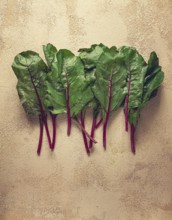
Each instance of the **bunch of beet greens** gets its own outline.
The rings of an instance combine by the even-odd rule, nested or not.
[[[43,131],[44,125],[50,149],[53,150],[55,146],[56,136],[56,119],[59,114],[67,113],[67,135],[70,135],[71,131],[72,120],[76,122],[81,129],[84,143],[87,154],[89,155],[94,143],[97,143],[94,138],[95,130],[103,123],[103,144],[105,150],[106,148],[106,133],[109,117],[112,111],[116,111],[120,107],[124,107],[125,121],[125,130],[128,131],[128,123],[130,126],[131,152],[135,153],[135,131],[142,108],[146,105],[149,100],[157,94],[158,88],[163,81],[164,75],[159,65],[159,61],[155,52],[151,52],[148,64],[135,48],[128,47],[124,46],[118,49],[114,47],[109,48],[102,44],[97,45],[93,45],[89,48],[80,49],[77,57],[71,51],[64,49],[58,50],[51,44],[46,44],[43,49],[47,65],[36,52],[30,51],[22,52],[16,56],[12,65],[13,70],[18,80],[17,87],[19,97],[26,113],[39,117],[40,133],[37,152],[40,155],[42,144]],[[92,126],[90,134],[85,130],[85,115],[87,108],[91,108],[93,116],[92,121]],[[48,115],[52,117],[53,134],[50,136],[47,120]]]

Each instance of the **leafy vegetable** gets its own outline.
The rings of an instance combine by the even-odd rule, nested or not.
[[[157,93],[157,90],[161,83],[163,82],[164,78],[164,74],[161,69],[161,67],[159,64],[159,60],[155,52],[152,52],[150,55],[150,57],[148,63],[148,67],[144,80],[143,94],[142,99],[142,107],[144,107],[150,99],[154,97]]]
[[[62,49],[57,52],[56,57],[52,65],[52,72],[49,76],[52,78],[51,82],[49,86],[56,84],[53,91],[51,93],[49,99],[53,97],[54,93],[54,98],[51,102],[53,111],[58,111],[60,110],[59,106],[63,107],[62,108],[60,113],[64,113],[67,112],[67,121],[68,123],[67,134],[70,135],[71,129],[71,119],[74,118],[76,119],[82,110],[93,98],[92,92],[85,78],[84,67],[79,57],[76,57],[73,53],[68,50]],[[79,122],[77,118],[77,123],[81,125],[83,135],[89,135],[85,131],[85,127],[83,119]],[[53,103],[58,103],[56,106],[53,106]],[[48,95],[49,94],[49,90],[47,90]],[[59,93],[56,95],[57,91]],[[86,139],[86,137],[83,138]]]
[[[161,67],[159,66],[158,59],[155,53],[153,52],[150,57],[149,61],[147,65],[143,58],[136,50],[136,49],[128,47],[123,47],[120,49],[120,53],[124,54],[126,68],[128,72],[127,77],[127,84],[128,92],[125,98],[125,107],[124,105],[125,113],[126,127],[126,131],[128,131],[128,120],[130,124],[130,128],[131,136],[130,134],[131,142],[131,149],[134,154],[135,152],[135,142],[134,138],[135,134],[135,130],[140,116],[141,108],[148,102],[152,95],[161,83],[163,80],[163,74],[161,71]]]
[[[52,144],[52,149],[54,149],[56,140],[56,119],[58,115],[59,114],[66,113],[65,99],[65,95],[64,90],[59,88],[58,79],[56,67],[55,63],[57,62],[56,57],[57,51],[56,47],[51,44],[48,44],[43,46],[43,49],[46,60],[49,67],[49,73],[44,84],[46,93],[43,100],[46,108],[50,113],[52,120],[53,131]]]
[[[31,115],[39,117],[40,133],[37,151],[38,155],[40,155],[42,145],[43,129],[45,125],[46,132],[50,148],[53,150],[55,146],[56,136],[56,120],[58,115],[67,113],[67,133],[69,136],[71,132],[72,118],[77,124],[81,130],[86,151],[89,156],[93,143],[97,143],[94,138],[95,131],[103,122],[103,144],[105,150],[106,148],[106,135],[109,118],[112,111],[116,111],[119,107],[123,106],[125,114],[125,130],[128,131],[128,122],[130,125],[130,132],[131,150],[135,154],[135,132],[142,109],[148,102],[152,98],[157,94],[158,89],[164,78],[164,75],[159,64],[159,60],[155,52],[151,52],[148,64],[135,48],[124,46],[118,49],[114,46],[109,48],[102,44],[95,44],[88,48],[79,49],[79,56],[75,56],[72,52],[66,49],[57,50],[51,43],[43,46],[44,53],[47,64],[40,58],[39,54],[32,51],[26,51],[19,54],[15,58],[12,67],[18,80],[17,87],[19,98],[26,112]],[[87,109],[91,107],[93,114],[91,131],[89,135],[85,127],[85,117]],[[47,120],[48,113],[51,115],[53,132],[51,141]]]
[[[99,60],[99,62],[97,66],[95,76],[96,74],[96,81],[93,87],[93,91],[95,96],[99,101],[101,106],[102,111],[103,123],[103,145],[106,150],[106,133],[109,116],[111,111],[117,110],[119,108],[123,101],[126,93],[126,75],[127,73],[125,68],[124,67],[123,56],[120,55],[115,47],[113,47],[109,49],[107,48],[101,56]]]
[[[55,46],[49,43],[47,45],[43,45],[43,49],[46,60],[48,65],[49,69],[52,69],[52,66],[57,52],[58,52]]]
[[[68,50],[62,49],[64,50],[60,50],[57,54],[57,58],[58,62],[57,63],[58,67],[57,67],[60,80],[62,87],[65,89],[66,93],[66,105],[68,120],[68,125],[67,134],[70,135],[71,129],[71,117],[76,117],[81,110],[89,103],[93,96],[91,91],[89,87],[86,82],[85,78],[83,65],[79,57],[76,57],[73,53]]]
[[[100,56],[102,55],[104,51],[107,47],[105,45],[101,44],[97,45],[96,43],[89,48],[80,49],[79,51],[80,53],[79,55],[84,65],[86,79],[89,84],[92,91],[93,91],[93,86],[96,80],[95,74],[96,70],[96,67],[99,61]],[[101,106],[99,102],[95,96],[94,97],[90,103],[89,103],[88,107],[92,109],[93,113],[92,125],[91,132],[91,137],[94,138],[94,134],[96,129],[99,127],[102,122],[101,110]],[[93,145],[93,141],[91,140],[90,139],[89,148],[91,149]],[[101,117],[98,123],[97,122],[98,114]]]
[[[120,48],[120,53],[123,54],[125,60],[125,64],[127,72],[127,79],[126,77],[127,83],[127,94],[125,100],[125,108],[124,106],[125,112],[125,121],[126,131],[128,131],[128,121],[130,122],[131,132],[131,149],[134,154],[135,152],[135,145],[134,138],[135,128],[137,124],[139,116],[139,109],[141,105],[142,101],[143,90],[144,78],[147,70],[147,66],[146,63],[143,58],[137,51],[135,48],[127,47],[123,46],[125,47]]]
[[[42,143],[43,128],[43,124],[41,123],[44,123],[50,148],[51,148],[51,141],[48,127],[47,123],[46,110],[43,104],[42,99],[44,95],[43,85],[46,79],[47,73],[47,67],[43,60],[40,58],[38,54],[32,51],[27,51],[21,53],[16,56],[12,65],[12,67],[18,79],[17,88],[19,97],[26,113],[33,115],[39,116],[40,126],[40,136],[39,140],[37,153],[40,154]]]

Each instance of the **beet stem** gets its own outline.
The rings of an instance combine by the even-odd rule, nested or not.
[[[93,111],[93,117],[92,124],[91,135],[90,135],[93,139],[94,137],[95,130],[96,128],[96,119],[97,117],[94,113]],[[89,148],[90,150],[93,146],[93,142],[94,141],[90,140],[89,144]]]
[[[90,150],[89,149],[87,140],[85,132],[82,130],[82,134],[85,147],[85,149],[88,155],[90,155]],[[85,125],[83,113],[81,110],[80,119],[81,123],[84,129],[85,129]]]
[[[109,91],[110,89],[109,94],[108,109],[107,109],[105,121],[103,127],[103,146],[106,151],[106,133],[108,121],[110,112],[111,101],[112,97],[112,77],[110,80],[110,86]]]
[[[56,119],[57,115],[51,114],[52,119],[53,131],[52,145],[52,149],[54,149],[56,140]]]
[[[129,102],[130,88],[130,77],[128,80],[128,94],[126,95],[125,104],[125,131],[129,132],[128,131],[128,127],[129,115]]]
[[[106,133],[107,127],[107,123],[104,123],[103,128],[103,146],[106,151]]]
[[[95,143],[96,145],[97,141],[95,140],[93,140],[95,139],[91,137],[86,130],[84,126],[83,128],[82,122],[81,124],[80,122],[77,117],[76,119],[75,117],[75,119],[77,123],[80,127],[81,129],[89,139],[93,141],[93,143]]]
[[[125,131],[128,131],[128,103],[129,95],[127,94],[125,102]]]
[[[42,147],[43,131],[43,124],[41,116],[39,118],[40,132],[38,146],[37,151],[38,157],[40,155]]]
[[[95,129],[98,129],[102,122],[103,122],[103,118],[102,117],[96,125],[95,124]]]
[[[50,133],[49,132],[47,120],[47,115],[45,115],[44,118],[44,123],[47,136],[49,145],[51,150],[53,150],[51,142]]]
[[[67,125],[68,123],[67,131],[67,135],[70,136],[71,130],[71,118],[70,107],[69,100],[70,102],[69,91],[69,85],[67,75],[66,73],[67,82],[66,97],[66,101],[67,115]]]
[[[130,136],[131,146],[131,150],[134,155],[135,153],[135,129],[134,124],[131,124],[130,127]]]

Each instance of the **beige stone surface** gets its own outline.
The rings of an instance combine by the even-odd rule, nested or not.
[[[172,116],[171,112],[172,106],[172,0],[166,0],[0,0],[0,7],[0,194],[0,220],[107,220],[172,220]],[[130,153],[129,144],[129,137],[124,131],[124,119],[122,109],[113,114],[108,129],[108,143],[107,152],[103,151],[101,139],[101,128],[96,134],[97,144],[91,157],[87,157],[84,150],[81,134],[77,127],[73,125],[71,138],[66,136],[66,120],[64,115],[59,117],[57,127],[58,131],[56,149],[52,154],[47,145],[45,136],[41,157],[36,156],[36,151],[39,129],[37,120],[28,118],[25,113],[19,101],[15,86],[17,81],[11,69],[11,65],[14,57],[18,53],[28,49],[37,51],[43,56],[41,45],[49,42],[54,44],[59,48],[68,48],[76,52],[78,48],[89,46],[93,43],[103,43],[109,46],[114,45],[120,46],[127,45],[136,47],[147,60],[151,51],[155,50],[160,58],[160,62],[165,73],[165,80],[157,96],[143,110],[136,134],[137,151],[135,157]],[[87,128],[90,129],[91,113],[87,114]]]

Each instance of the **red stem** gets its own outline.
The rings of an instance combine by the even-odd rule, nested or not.
[[[106,151],[106,133],[108,121],[110,112],[111,101],[112,97],[112,77],[110,80],[109,97],[108,108],[106,113],[106,117],[103,127],[103,146]]]
[[[128,94],[126,95],[125,104],[125,130],[128,131],[128,127],[129,113],[129,106],[128,108],[129,102],[130,88],[130,78],[128,81]]]
[[[66,103],[67,113],[67,125],[68,123],[67,132],[68,137],[69,136],[71,132],[71,120],[70,107],[69,100],[70,102],[69,91],[69,85],[67,81],[66,99]]]
[[[37,154],[40,155],[41,150],[42,146],[43,132],[43,122],[41,117],[39,117],[39,118],[40,132],[38,146],[37,150]]]
[[[93,111],[93,115],[92,126],[91,133],[91,137],[94,138],[94,135],[96,127],[96,121],[97,115],[96,117]],[[93,142],[91,139],[89,143],[89,148],[91,149],[93,146]]]
[[[102,117],[96,125],[95,124],[95,129],[98,129],[102,122],[103,122],[103,118]]]
[[[44,123],[47,136],[49,145],[51,150],[53,150],[51,142],[50,133],[49,132],[47,120],[47,115],[45,115],[44,118]]]
[[[125,131],[128,131],[128,105],[129,95],[127,94],[125,101]]]
[[[134,124],[131,124],[130,127],[130,136],[131,146],[131,150],[134,155],[135,153],[135,129]]]
[[[81,124],[77,118],[76,119],[75,117],[76,121],[80,127],[81,129],[89,139],[93,141],[93,143],[95,143],[96,145],[97,141],[95,140],[93,140],[95,139],[91,137],[85,129],[85,128],[82,124],[82,122]]]
[[[51,144],[51,141],[47,122],[47,117],[44,112],[41,100],[38,92],[33,80],[31,72],[29,68],[28,69],[31,79],[31,81],[33,86],[38,100],[39,106],[43,121],[44,121],[46,133],[47,135],[49,146],[52,150]]]
[[[88,155],[90,154],[90,150],[89,149],[87,140],[85,132],[82,130],[83,142],[84,140],[85,149]],[[85,125],[84,118],[82,111],[81,112],[80,117],[81,123],[84,129],[85,129]]]
[[[52,145],[52,151],[54,149],[56,140],[56,119],[57,115],[55,115],[51,114],[52,119],[53,131]]]

